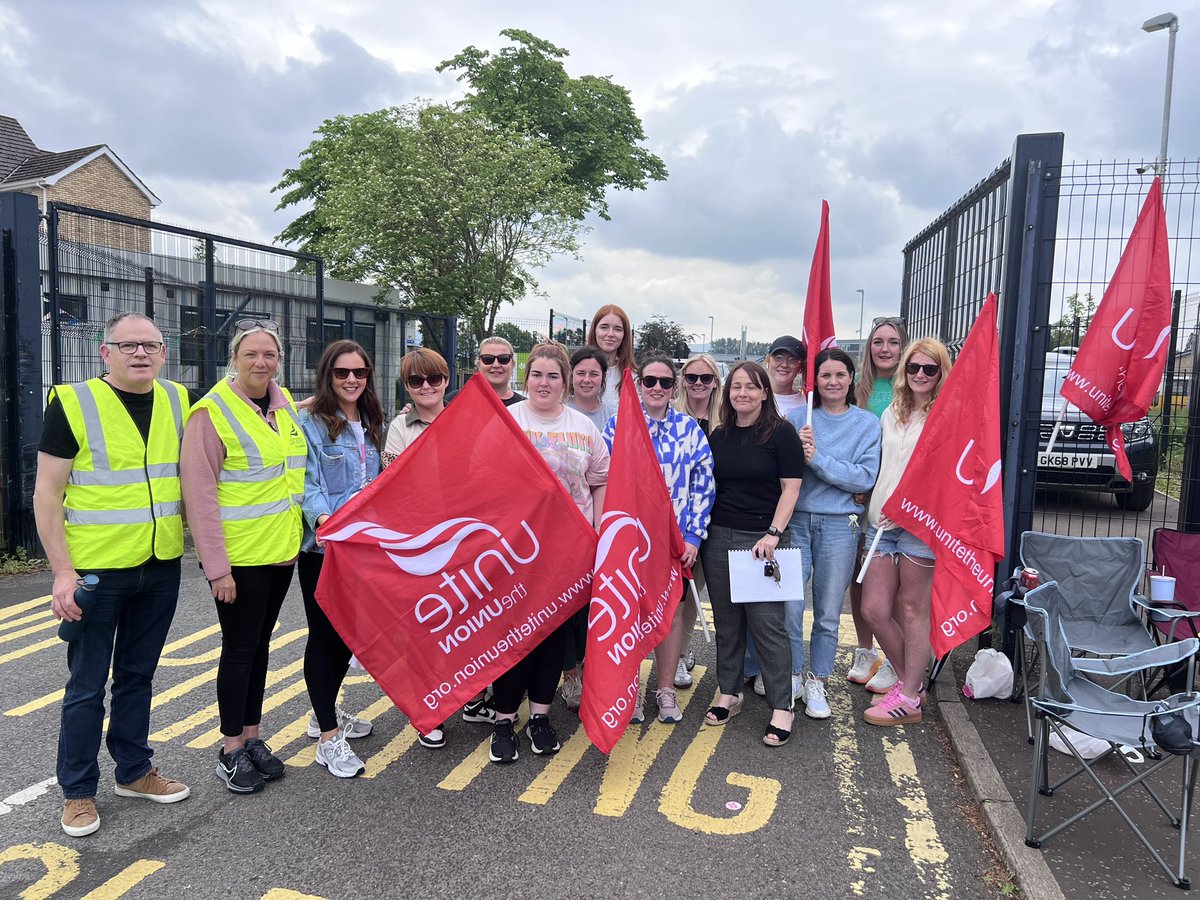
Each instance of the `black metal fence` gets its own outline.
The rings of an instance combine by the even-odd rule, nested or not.
[[[550,309],[546,318],[534,318],[527,316],[497,316],[492,335],[506,338],[513,346],[519,363],[513,368],[512,387],[519,391],[519,381],[523,378],[524,362],[528,352],[535,344],[552,339],[567,346],[569,353],[584,345],[588,320]],[[460,323],[458,365],[459,376],[455,382],[455,387],[460,387],[476,371],[479,340]]]
[[[989,290],[1001,299],[1002,407],[1005,417],[1005,495],[1011,565],[1020,533],[1029,528],[1083,535],[1131,534],[1148,541],[1154,528],[1166,526],[1200,530],[1200,395],[1197,385],[1200,324],[1200,235],[1196,201],[1200,192],[1200,162],[1171,160],[1164,174],[1164,197],[1170,238],[1175,307],[1168,367],[1160,396],[1147,421],[1127,426],[1127,443],[1136,459],[1132,484],[1116,476],[1100,430],[1085,422],[1069,422],[1056,454],[1046,454],[1058,384],[1114,271],[1155,171],[1139,162],[1062,162],[1062,135],[1018,136],[1012,155],[906,245],[902,308],[912,337],[934,336],[956,351],[962,344]]]

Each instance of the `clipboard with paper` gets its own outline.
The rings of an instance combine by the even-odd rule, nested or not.
[[[804,598],[804,574],[802,560],[802,551],[798,548],[784,548],[775,550],[775,571],[771,573],[766,572],[765,560],[755,558],[751,550],[728,550],[731,602],[744,603],[798,600]],[[776,581],[775,573],[780,577]]]

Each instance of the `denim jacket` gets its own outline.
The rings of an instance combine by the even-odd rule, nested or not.
[[[320,419],[303,410],[300,414],[301,425],[308,443],[308,454],[305,477],[305,491],[302,509],[304,520],[302,551],[324,552],[316,546],[315,530],[317,517],[330,515],[339,508],[364,485],[364,466],[353,431],[349,427],[344,428],[336,440],[331,440],[327,427]],[[369,482],[379,475],[381,469],[380,450],[372,444],[368,432],[365,448],[365,481]]]

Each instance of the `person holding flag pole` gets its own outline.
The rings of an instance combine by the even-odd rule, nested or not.
[[[685,571],[696,563],[702,542],[706,538],[715,492],[712,454],[706,437],[693,417],[670,406],[678,380],[673,360],[665,355],[649,355],[642,360],[638,372],[643,412],[650,437],[684,541],[681,563]],[[655,648],[657,679],[656,697],[659,721],[668,724],[678,723],[682,718],[673,684],[689,621],[685,613],[690,603],[680,602],[676,607],[667,636]],[[604,437],[611,453],[618,423],[618,416],[612,416],[604,431]],[[643,697],[640,690],[630,723],[637,724],[644,720]]]
[[[836,332],[833,319],[830,274],[829,203],[823,199],[818,239],[812,260],[804,313],[802,339],[808,351],[805,361],[805,389],[807,393],[807,421],[811,421],[814,407],[815,359],[820,352],[836,345]],[[786,418],[790,411],[783,413]]]

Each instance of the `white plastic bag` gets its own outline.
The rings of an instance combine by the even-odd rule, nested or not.
[[[997,650],[991,648],[978,650],[973,662],[967,671],[963,694],[970,699],[1001,698],[1011,696],[1013,684],[1013,670],[1010,660]]]

